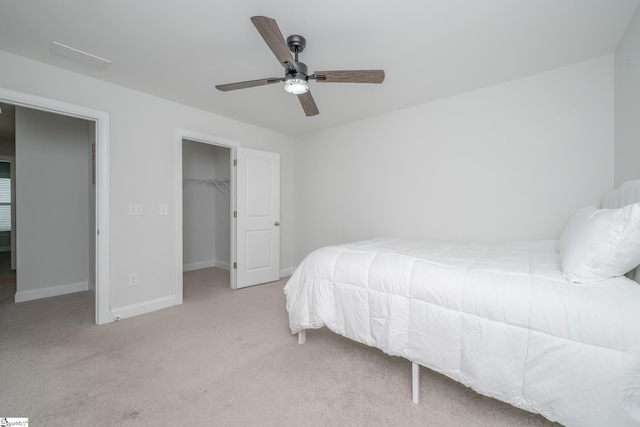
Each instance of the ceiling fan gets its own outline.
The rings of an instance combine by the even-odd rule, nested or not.
[[[306,45],[306,39],[299,35],[288,36],[286,42],[275,20],[271,18],[262,16],[255,16],[250,19],[285,70],[285,76],[268,78],[220,85],[215,86],[218,90],[228,91],[285,82],[285,91],[297,95],[306,116],[313,116],[319,113],[314,100],[309,90],[308,81],[314,79],[318,82],[355,83],[382,83],[385,77],[384,70],[359,70],[317,71],[309,76],[307,66],[298,60],[298,54],[303,51]]]

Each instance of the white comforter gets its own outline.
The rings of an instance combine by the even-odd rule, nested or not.
[[[640,284],[623,277],[586,285],[570,284],[562,276],[554,241],[519,242],[496,244],[458,244],[417,239],[409,240],[378,239],[322,248],[310,254],[298,267],[285,287],[291,333],[324,326],[341,335],[426,366],[487,395],[569,426],[640,426]]]

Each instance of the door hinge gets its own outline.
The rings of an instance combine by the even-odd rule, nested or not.
[[[237,262],[234,262],[233,267],[235,269],[237,269]]]
[[[236,166],[237,166],[237,159],[234,159],[233,165]]]
[[[233,215],[235,219],[236,217],[237,219],[237,211],[234,211]]]

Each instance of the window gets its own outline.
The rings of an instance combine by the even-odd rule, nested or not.
[[[0,231],[11,231],[11,179],[10,171],[11,163],[9,162],[0,161]]]

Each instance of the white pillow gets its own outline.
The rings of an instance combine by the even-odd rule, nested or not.
[[[613,277],[622,276],[640,264],[640,202],[617,209],[603,209],[597,210],[588,215],[583,212],[581,216],[582,220],[576,220],[563,243],[560,254],[560,259],[564,276],[571,282],[584,283],[596,282]]]
[[[557,249],[561,254],[568,241],[575,239],[576,233],[580,231],[591,216],[598,209],[593,205],[584,208],[575,213],[565,227],[558,242]]]

